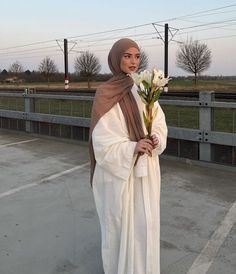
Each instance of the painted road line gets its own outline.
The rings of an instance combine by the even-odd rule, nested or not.
[[[77,166],[74,167],[70,169],[54,174],[44,178],[37,182],[25,185],[18,188],[12,189],[8,191],[4,192],[0,194],[0,198],[2,198],[16,193],[29,188],[48,182],[54,179],[64,175],[75,171],[83,168],[87,166],[89,166],[90,162],[87,162],[87,163]]]
[[[25,143],[32,142],[40,139],[36,138],[35,138],[33,139],[22,141],[12,143],[1,145],[0,144],[0,148],[9,147],[7,146],[12,146]]]
[[[233,226],[236,222],[236,202],[234,202],[221,224],[216,231],[215,231],[210,239],[205,246],[202,251],[196,259],[187,273],[188,274],[206,274],[209,269],[219,249],[225,240],[226,238]]]
[[[59,177],[72,172],[85,167],[89,165],[91,163],[89,162],[86,163],[78,166],[76,166],[70,169],[63,171],[59,173],[54,174],[48,177],[44,178],[41,180],[40,180],[38,184],[44,183]]]

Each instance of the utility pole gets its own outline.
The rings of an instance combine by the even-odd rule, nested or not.
[[[167,77],[168,77],[168,35],[169,29],[168,24],[165,24],[164,29],[165,27],[164,36],[164,76]],[[164,88],[164,92],[168,92],[168,83]]]
[[[65,90],[68,90],[69,86],[68,68],[68,43],[67,39],[64,39],[64,56],[65,72]]]
[[[162,27],[164,26],[162,25],[160,25],[156,23],[152,23],[152,24],[156,31],[158,35],[158,37],[157,38],[162,40],[164,43],[164,76],[165,78],[168,77],[168,47],[169,41],[172,41],[179,42],[174,40],[173,39],[173,38],[179,30],[168,26],[168,23],[165,24],[164,27],[164,39],[161,33],[157,28],[157,26]],[[164,88],[164,92],[168,92],[168,83]],[[169,32],[170,34],[171,39],[169,40]]]

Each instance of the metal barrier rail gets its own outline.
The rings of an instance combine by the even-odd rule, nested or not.
[[[199,109],[199,129],[169,126],[168,138],[195,142],[199,144],[199,160],[210,162],[212,157],[211,145],[214,144],[236,147],[236,126],[232,133],[226,132],[214,131],[212,127],[213,121],[213,109],[236,109],[236,103],[232,102],[216,102],[214,97],[215,93],[212,91],[199,92],[199,101],[183,100],[161,99],[159,100],[161,105],[166,106],[193,107]],[[84,96],[56,95],[28,94],[24,95],[17,93],[1,93],[0,97],[17,98],[24,98],[24,111],[4,110],[0,108],[0,117],[24,120],[25,122],[25,129],[28,133],[32,131],[32,122],[44,122],[52,124],[59,124],[78,127],[89,128],[90,122],[90,118],[86,117],[76,117],[74,116],[40,113],[35,112],[35,100],[39,99],[48,100],[79,101],[93,101],[94,97]],[[236,114],[233,123],[233,128],[236,121]]]

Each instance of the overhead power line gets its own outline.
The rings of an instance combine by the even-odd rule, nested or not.
[[[236,18],[232,18],[234,19],[219,21],[206,23],[192,26],[180,28],[180,30],[182,30],[194,28],[206,26],[220,24],[230,22],[236,22]]]
[[[236,37],[236,35],[228,35],[224,36],[210,37],[201,39],[199,39],[203,41],[204,40],[211,40],[220,39],[231,38]]]
[[[160,39],[153,30],[153,25],[157,26],[159,35],[164,32],[164,27],[163,22],[176,21],[188,21],[188,23],[193,23],[192,25],[181,27],[177,29],[172,28],[180,31],[175,35],[183,35],[200,31],[205,31],[210,29],[221,28],[236,24],[236,18],[224,19],[212,22],[191,22],[191,18],[197,18],[219,14],[220,15],[236,11],[231,9],[236,5],[235,4],[225,6],[201,11],[176,17],[149,23],[103,31],[67,37],[69,39],[68,43],[74,43],[73,49],[69,50],[70,54],[77,54],[89,49],[93,49],[94,52],[108,51],[108,48],[104,49],[104,47],[110,46],[114,40],[124,37],[130,37],[138,42],[149,41]],[[10,47],[0,48],[0,56],[1,60],[13,58],[31,58],[43,56],[58,56],[61,54],[57,54],[59,48],[56,42],[65,40],[64,38],[60,38],[19,45]],[[223,35],[214,37],[210,37],[197,40],[204,40],[219,39],[235,37],[236,35],[232,34],[233,35]],[[145,47],[158,46],[156,45],[145,45]],[[229,29],[227,30],[234,31],[234,29]],[[144,44],[142,44],[143,48]]]
[[[66,37],[67,39],[91,37],[92,36],[105,34],[112,33],[120,31],[130,30],[133,29],[147,26],[151,26],[153,23],[158,24],[165,22],[177,20],[182,18],[191,17],[189,16],[203,15],[209,12],[220,10],[222,14],[222,9],[224,9],[231,8],[236,6],[236,4],[231,4],[233,5],[228,5],[219,7],[217,8],[205,10],[189,14],[184,15],[177,17],[169,18],[161,20],[154,22],[127,27],[98,32],[87,34],[83,34],[74,36]],[[18,48],[33,46],[41,44],[54,42],[57,40],[63,40],[65,37],[61,38],[53,39],[52,40],[40,41],[32,43],[21,45],[10,47],[0,48],[0,51],[5,50],[13,49]]]
[[[236,4],[231,4],[233,5],[229,5],[216,8],[212,9],[205,10],[193,13],[186,15],[173,18],[174,19],[179,19],[183,18],[190,17],[198,15],[204,15],[202,14],[207,13],[213,11],[225,9],[229,8],[234,7],[236,6]]]
[[[38,42],[31,43],[22,45],[14,46],[12,47],[0,48],[0,51],[5,50],[13,49],[18,48],[30,46],[41,44],[43,44],[51,42],[55,42],[56,40],[55,38],[54,40],[50,40]]]
[[[194,18],[199,17],[203,17],[207,16],[216,15],[228,13],[232,13],[236,12],[236,10],[228,10],[224,11],[220,11],[212,13],[206,13],[198,15],[187,16],[182,18],[175,18],[178,20],[182,20],[187,17],[187,18],[189,17]]]
[[[57,46],[50,46],[46,47],[43,47],[31,49],[17,51],[13,51],[0,53],[0,56],[7,55],[15,54],[28,53],[35,53],[35,51],[39,51],[43,52],[41,50],[47,49],[58,48]]]

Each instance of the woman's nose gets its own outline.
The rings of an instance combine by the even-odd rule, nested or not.
[[[131,59],[131,63],[134,64],[136,60],[135,61],[135,57],[132,57]]]

